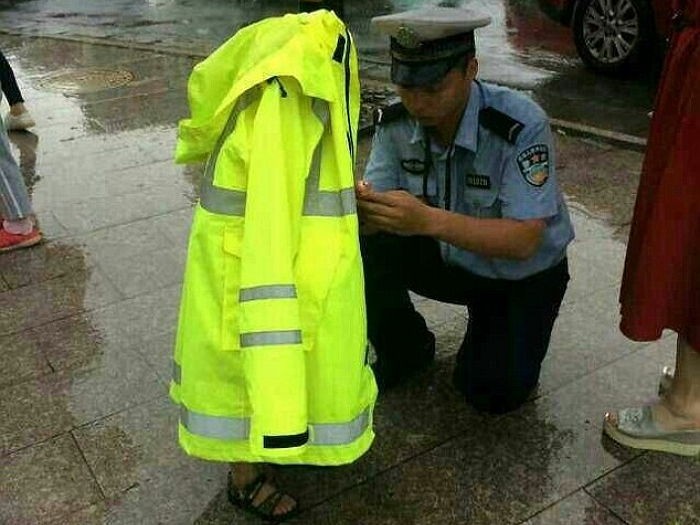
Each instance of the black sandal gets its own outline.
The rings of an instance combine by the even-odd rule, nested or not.
[[[290,497],[289,495],[275,488],[267,498],[257,505],[253,503],[263,487],[268,481],[266,473],[261,473],[250,483],[241,489],[237,488],[233,483],[231,474],[228,477],[228,498],[231,504],[268,522],[279,523],[298,515],[298,503],[295,499],[295,505],[293,509],[288,512],[280,514],[275,514],[275,511],[282,498],[286,495]]]

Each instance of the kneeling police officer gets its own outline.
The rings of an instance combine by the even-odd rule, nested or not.
[[[536,386],[553,327],[569,278],[566,250],[574,235],[568,211],[556,180],[552,133],[545,113],[534,101],[512,90],[477,81],[474,29],[487,25],[491,19],[468,9],[433,7],[373,18],[372,25],[391,36],[392,78],[402,103],[383,108],[375,117],[376,131],[364,178],[356,187],[363,230],[361,241],[365,269],[369,336],[377,352],[375,371],[381,389],[389,388],[430,364],[435,355],[435,339],[409,298],[409,290],[439,301],[468,306],[468,327],[458,355],[453,378],[455,385],[475,408],[497,414],[514,409],[524,402]]]

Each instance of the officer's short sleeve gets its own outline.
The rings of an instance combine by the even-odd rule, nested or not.
[[[503,217],[520,220],[545,219],[555,216],[558,212],[559,193],[555,170],[555,155],[551,130],[548,122],[544,119],[526,128],[518,139],[513,150],[512,157],[506,160],[501,193]]]
[[[371,183],[375,191],[385,191],[398,189],[400,187],[399,176],[401,168],[398,154],[390,133],[386,126],[377,126],[373,139],[370,155],[365,169],[364,180]]]

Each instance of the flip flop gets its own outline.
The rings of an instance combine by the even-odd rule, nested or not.
[[[606,414],[603,428],[605,433],[611,438],[621,444],[632,448],[661,451],[684,456],[700,456],[700,429],[680,431],[667,431],[659,428],[653,420],[651,406],[624,409],[617,412],[617,425],[611,419],[611,414]]]

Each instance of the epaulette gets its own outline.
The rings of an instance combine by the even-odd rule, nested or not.
[[[394,102],[376,109],[373,114],[374,125],[377,126],[389,123],[398,120],[404,116],[408,115],[408,111],[400,101]]]
[[[480,111],[479,116],[480,124],[511,144],[515,144],[519,135],[525,127],[523,123],[492,107],[486,107]]]

